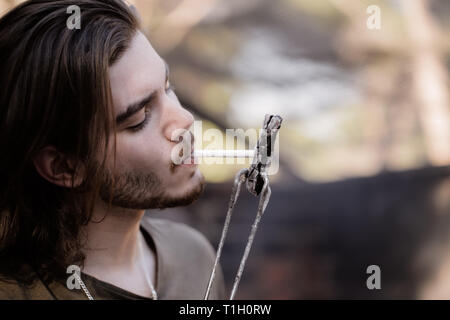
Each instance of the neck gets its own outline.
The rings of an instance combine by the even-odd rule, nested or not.
[[[122,270],[131,269],[137,260],[142,259],[140,247],[144,244],[144,240],[140,232],[140,222],[144,214],[144,210],[136,210],[114,207],[108,209],[105,203],[99,201],[95,206],[91,222],[84,228],[87,236],[87,243],[85,251],[86,257],[84,271],[88,273],[96,273],[96,270],[110,270],[113,268],[118,268]]]
[[[145,211],[141,210],[134,210],[115,207],[108,208],[103,202],[98,202],[95,207],[91,221],[84,230],[87,237],[87,241],[84,252],[86,256],[83,272],[136,294],[147,297],[153,296],[153,285],[156,281],[156,254],[147,244],[144,237],[140,231],[140,223]]]

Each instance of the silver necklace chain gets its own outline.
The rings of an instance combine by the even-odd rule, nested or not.
[[[81,279],[77,272],[75,272],[74,275],[77,280],[81,286],[82,288],[89,300],[94,300],[92,296],[82,280]]]
[[[89,300],[94,300],[94,299],[90,293],[86,286],[76,271],[74,274],[74,275],[77,280],[82,288],[85,294]],[[152,299],[154,300],[158,300],[157,292],[156,291],[153,286],[151,282],[150,284],[152,293]]]
[[[90,300],[94,300],[94,299],[90,293],[86,286],[82,280],[80,276],[76,271],[75,274],[74,272],[75,277],[81,286],[85,294],[88,298]],[[150,284],[151,292],[152,296],[150,297],[154,300],[158,300],[158,296],[156,291],[149,277],[147,276],[148,283]],[[143,247],[141,246],[139,246],[139,250],[141,251],[141,254],[143,254]]]

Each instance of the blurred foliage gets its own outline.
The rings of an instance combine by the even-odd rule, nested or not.
[[[196,114],[209,121],[204,123],[204,128],[215,126],[221,130],[228,128],[260,128],[265,113],[277,113],[285,118],[280,135],[281,173],[312,181],[329,181],[352,177],[373,175],[385,170],[405,170],[431,165],[441,166],[450,164],[449,97],[450,25],[447,18],[450,11],[448,2],[440,0],[365,0],[351,1],[329,0],[314,1],[304,0],[251,0],[244,2],[236,0],[128,0],[138,8],[145,31],[156,50],[170,62],[172,79],[179,97]],[[201,165],[202,170],[210,182],[221,182],[233,178],[233,173],[241,166]],[[366,10],[371,5],[377,5],[381,11],[381,30],[368,30],[366,23],[369,15]],[[0,0],[0,9],[4,11],[22,1],[18,0]]]

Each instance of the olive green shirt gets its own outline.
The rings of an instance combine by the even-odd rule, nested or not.
[[[194,300],[199,300],[203,299],[215,258],[215,251],[206,238],[198,231],[184,224],[161,219],[144,217],[141,222],[141,229],[149,246],[155,250],[156,256],[156,278],[155,289],[160,300],[177,300],[181,299]],[[31,287],[26,287],[17,282],[0,281],[0,299],[26,300],[35,299],[56,299],[71,300],[78,299],[82,300],[88,299],[82,288],[69,290],[65,280],[54,281],[47,284],[38,278]],[[96,300],[135,299],[152,299],[148,297],[143,297],[95,278],[81,272],[81,278],[92,296]],[[225,286],[222,271],[219,265],[209,299],[225,299]]]

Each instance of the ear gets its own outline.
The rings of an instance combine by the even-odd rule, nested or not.
[[[84,175],[83,167],[79,167],[77,172],[75,172],[75,163],[70,159],[52,146],[46,146],[37,153],[33,158],[34,165],[37,171],[43,178],[56,185],[71,188],[72,186],[72,177],[75,176],[74,181],[74,187],[81,185]]]

